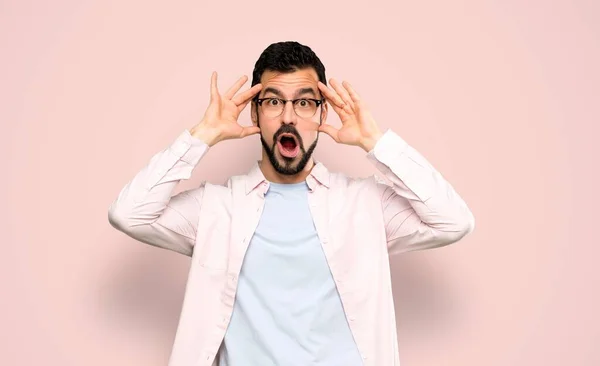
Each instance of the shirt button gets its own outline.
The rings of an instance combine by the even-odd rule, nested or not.
[[[355,321],[355,317],[351,316],[349,319],[351,320],[349,321],[353,321],[351,322]]]

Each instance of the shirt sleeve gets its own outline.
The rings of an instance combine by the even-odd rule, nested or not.
[[[386,179],[378,184],[389,250],[390,254],[439,247],[456,242],[474,230],[474,216],[464,201],[449,183],[443,177],[425,158],[398,135],[391,130],[387,130],[367,156]]]
[[[153,156],[147,165],[139,172],[123,187],[115,201],[110,206],[108,216],[109,221],[112,226],[133,238],[148,244],[180,253],[188,256],[192,255],[198,224],[199,211],[205,184],[204,182],[197,188],[172,196],[173,192],[179,181],[190,178],[194,168],[209,149],[208,145],[191,135],[186,129],[169,147]]]

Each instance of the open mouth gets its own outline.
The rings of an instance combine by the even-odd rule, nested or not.
[[[299,151],[299,144],[295,136],[291,134],[282,134],[277,141],[277,145],[281,154],[285,157],[290,158],[294,158],[298,155]]]

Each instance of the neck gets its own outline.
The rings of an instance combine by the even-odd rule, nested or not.
[[[269,159],[263,151],[262,159],[259,163],[259,166],[265,178],[269,181],[274,183],[289,184],[304,182],[314,166],[314,161],[312,157],[303,170],[298,173],[294,175],[284,175],[277,172],[272,165]]]

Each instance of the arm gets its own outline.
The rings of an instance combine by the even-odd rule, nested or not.
[[[165,150],[155,155],[145,167],[122,189],[117,198],[110,207],[108,217],[111,225],[135,239],[145,243],[191,256],[195,241],[198,217],[204,186],[180,193],[172,197],[172,193],[180,180],[190,178],[192,171],[209,148],[204,142],[194,137],[186,130]]]
[[[456,242],[474,229],[474,216],[463,200],[435,168],[420,154],[393,131],[388,130],[376,143],[373,149],[369,152],[368,157],[388,180],[390,184],[379,184],[380,194],[385,226],[390,254],[439,247]]]
[[[387,185],[381,184],[379,187],[388,244],[390,254],[406,251],[443,246],[456,241],[474,229],[473,215],[464,202],[445,179],[415,150],[396,134],[389,130],[383,135],[363,100],[348,82],[339,83],[331,78],[331,89],[319,81],[319,88],[340,118],[343,126],[339,129],[323,124],[319,127],[319,131],[326,133],[339,143],[361,147],[384,175],[391,183]]]
[[[244,127],[238,124],[237,120],[241,112],[251,100],[262,88],[262,84],[257,84],[243,93],[236,94],[247,80],[247,76],[243,76],[222,96],[217,89],[217,75],[214,71],[211,78],[211,94],[210,103],[201,122],[189,131],[184,131],[170,147],[154,156],[148,165],[133,178],[122,190],[109,209],[109,221],[113,227],[142,242],[191,256],[195,242],[200,208],[204,191],[204,183],[198,188],[180,193],[172,197],[173,191],[180,180],[190,178],[192,171],[210,147],[222,140],[243,138],[260,132],[258,126]]]

